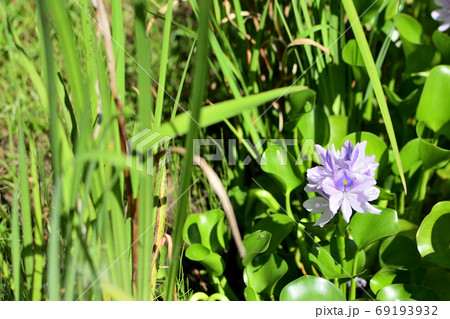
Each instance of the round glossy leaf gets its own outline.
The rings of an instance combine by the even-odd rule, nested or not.
[[[387,301],[406,300],[404,299],[422,301],[436,301],[440,299],[438,297],[431,289],[421,286],[405,284],[393,284],[382,289],[378,292],[377,296],[377,300],[382,301]]]
[[[412,240],[416,241],[416,234],[418,229],[417,225],[407,220],[403,219],[399,219],[398,222],[399,226],[399,230],[398,235],[401,236],[409,238]]]
[[[319,277],[311,276],[303,276],[293,281],[284,287],[280,295],[280,301],[345,301],[345,298],[339,288],[327,280]]]
[[[248,301],[258,301],[260,300],[258,296],[258,295],[254,289],[250,287],[246,287],[244,290],[244,296],[247,302]]]
[[[289,100],[291,108],[288,114],[288,121],[283,128],[287,131],[291,131],[297,126],[298,122],[302,116],[307,111],[305,106],[308,104],[310,105],[314,104],[316,93],[314,90],[309,89],[305,89],[297,93],[290,95]]]
[[[284,276],[288,270],[288,266],[286,262],[280,257],[276,255],[271,255],[267,256],[259,256],[255,257],[251,263],[245,267],[244,272],[244,281],[247,286],[252,287],[257,293],[266,292],[269,296],[272,295],[273,290],[278,281]]]
[[[446,201],[444,202],[440,202],[433,206],[431,211],[423,220],[417,233],[417,244],[420,254],[427,260],[443,267],[450,268],[450,253],[449,249],[450,233],[450,201]]]
[[[404,283],[404,284],[408,283],[410,279],[410,275],[409,271],[399,269],[391,268],[385,267],[387,268],[383,268],[374,275],[370,281],[370,288],[375,294],[383,288],[393,284],[400,283]]]
[[[380,247],[379,256],[380,264],[383,268],[387,266],[394,267],[412,269],[417,266],[421,262],[421,258],[416,246],[415,242],[410,239],[406,237],[400,236],[393,236],[384,240]]]
[[[439,65],[431,70],[426,81],[419,103],[416,116],[419,121],[423,120],[428,127],[437,132],[447,124],[450,122],[450,100],[448,97],[448,93],[450,90],[450,66],[444,65]]]
[[[342,56],[344,62],[352,66],[364,67],[365,66],[364,61],[359,50],[356,40],[352,39],[346,43],[346,44],[343,49]]]
[[[296,225],[292,218],[284,214],[272,214],[267,217],[261,220],[254,226],[253,230],[264,230],[271,233],[271,237],[270,244],[265,254],[269,254],[275,251],[281,243],[285,237],[287,237],[292,230]]]
[[[420,142],[418,138],[411,140],[405,145],[403,147],[400,152],[400,155],[403,169],[405,173],[409,171],[414,164],[421,160],[419,149]],[[394,174],[399,175],[398,166],[394,163],[391,167]]]
[[[299,169],[295,164],[295,160],[292,155],[278,145],[270,145],[265,151],[262,157],[262,162],[261,166],[262,170],[270,174],[276,178],[284,187],[285,191],[289,192],[301,185],[302,181],[301,175]]]
[[[351,278],[352,276],[353,269],[355,269],[357,274],[361,272],[365,264],[366,258],[365,254],[363,250],[358,251],[355,243],[351,239],[345,238],[345,246],[342,253],[344,257],[343,261],[340,260],[340,256],[338,242],[338,238],[334,237],[330,240],[330,244],[324,245],[315,245],[310,253],[310,259],[320,270],[325,278],[329,279],[340,278]],[[356,260],[357,263],[356,268],[353,267]]]
[[[422,138],[422,134],[426,128],[425,127],[424,121],[421,121],[417,124],[416,129],[417,134],[419,137],[419,153],[425,169],[428,169],[436,166],[441,167],[447,163],[450,159],[450,151],[439,147],[431,143],[431,140],[426,139]]]
[[[447,35],[437,30],[432,34],[432,39],[433,43],[440,53],[441,53],[442,59],[441,63],[444,64],[449,64],[450,62],[450,37]]]
[[[377,136],[372,133],[366,132],[355,132],[357,133],[352,133],[346,136],[341,142],[339,146],[340,148],[346,140],[350,140],[354,144],[359,143],[357,142],[367,141],[367,147],[366,145],[365,155],[375,155],[376,161],[380,164],[377,170],[376,177],[378,174],[382,174],[385,169],[388,162],[388,152],[386,144]]]
[[[224,234],[222,230],[223,226],[223,221],[225,216],[224,211],[217,209],[198,214],[193,214],[188,217],[183,228],[183,238],[188,245],[196,244],[200,244],[215,252],[223,251],[225,244]]]
[[[298,122],[297,127],[299,129],[302,136],[302,140],[308,139],[312,139],[316,145],[317,144],[324,145],[328,144],[330,133],[330,127],[328,118],[323,108],[323,107],[316,105],[313,110],[303,115]]]
[[[417,20],[410,16],[403,13],[399,15],[396,26],[398,31],[403,39],[404,39],[411,43],[416,44],[422,44],[422,34],[423,30],[421,24]]]
[[[243,243],[246,250],[246,255],[242,262],[245,267],[252,261],[254,257],[266,251],[269,246],[271,240],[272,234],[269,232],[261,230],[257,230],[244,238]]]
[[[369,213],[364,214],[356,213],[352,218],[349,225],[352,236],[359,249],[361,249],[378,240],[385,237],[397,234],[398,230],[398,220],[396,211],[388,208],[376,207],[382,210],[381,214],[377,215]]]
[[[348,133],[348,117],[344,116],[332,115],[333,116],[329,116],[330,130],[330,137],[329,144],[339,144],[345,137]]]
[[[225,266],[224,262],[220,255],[212,252],[207,248],[200,244],[194,244],[189,246],[186,252],[186,257],[192,260],[199,262],[210,272],[214,275],[218,276],[222,275],[224,270]]]

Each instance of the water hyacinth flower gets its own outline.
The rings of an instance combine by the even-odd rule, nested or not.
[[[381,210],[374,207],[369,202],[378,198],[380,191],[376,188],[375,171],[379,164],[375,160],[375,155],[369,156],[365,155],[366,141],[353,145],[351,141],[346,141],[340,150],[336,150],[333,144],[327,151],[321,145],[316,145],[316,149],[321,165],[307,170],[307,177],[308,183],[305,189],[306,193],[315,192],[321,195],[307,200],[303,204],[304,208],[310,212],[323,214],[315,224],[322,227],[327,223],[341,210],[344,218],[348,223],[353,213],[353,210],[359,213],[367,213],[380,214]]]
[[[435,20],[444,23],[437,29],[442,32],[443,32],[450,28],[450,0],[434,0],[435,4],[440,7],[442,8],[437,10],[436,10],[431,13],[433,19]]]

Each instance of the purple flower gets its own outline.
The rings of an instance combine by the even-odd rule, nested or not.
[[[443,32],[447,30],[450,26],[450,0],[434,0],[435,4],[440,7],[442,8],[437,10],[436,10],[431,13],[433,19],[437,21],[443,22],[443,24],[437,29],[442,32]]]
[[[315,224],[322,227],[332,219],[337,214],[339,209],[341,209],[344,219],[349,222],[353,212],[380,214],[381,211],[368,203],[378,198],[380,190],[373,186],[377,183],[374,178],[376,169],[379,165],[375,160],[375,156],[369,156],[365,155],[366,141],[358,143],[354,146],[350,141],[346,141],[340,151],[335,149],[334,144],[327,150],[316,144],[316,149],[321,165],[307,170],[307,177],[308,183],[304,190],[307,192],[317,192],[320,196],[308,199],[303,204],[304,208],[310,212],[323,214]]]

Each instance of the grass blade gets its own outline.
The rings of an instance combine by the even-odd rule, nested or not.
[[[178,276],[179,262],[181,256],[182,244],[182,230],[186,216],[186,209],[188,202],[187,190],[190,188],[191,173],[193,166],[193,145],[192,140],[197,136],[197,132],[199,128],[196,123],[200,118],[201,105],[203,100],[206,87],[206,77],[208,69],[208,64],[204,62],[208,60],[208,42],[209,24],[210,0],[199,0],[199,20],[198,43],[198,49],[196,57],[195,71],[193,79],[193,86],[191,94],[192,98],[192,113],[193,121],[190,121],[189,130],[186,140],[186,155],[184,158],[181,172],[182,174],[179,191],[181,195],[178,201],[175,213],[175,218],[173,236],[173,252],[167,280],[166,289],[165,300],[174,300],[175,284]]]
[[[407,189],[402,164],[393,126],[386,101],[375,63],[372,56],[370,49],[353,2],[353,0],[342,0],[343,4],[349,18],[349,22],[353,31],[361,54],[376,96],[385,125],[389,139],[391,143],[395,159],[406,195]]]

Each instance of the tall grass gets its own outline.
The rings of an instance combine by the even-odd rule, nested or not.
[[[64,1],[56,0],[37,0],[35,13],[37,25],[34,60],[15,44],[14,30],[3,27],[3,32],[8,32],[9,50],[21,58],[24,70],[36,92],[35,105],[46,117],[44,128],[36,128],[30,105],[17,108],[13,124],[17,125],[18,165],[13,181],[12,202],[7,214],[11,242],[2,246],[1,266],[8,288],[5,299],[26,300],[170,300],[188,298],[190,293],[184,279],[182,227],[193,206],[190,193],[201,194],[201,190],[211,189],[206,179],[193,166],[193,140],[199,136],[224,136],[235,139],[257,160],[264,150],[251,148],[263,139],[274,137],[298,137],[298,131],[286,129],[286,124],[297,110],[288,100],[291,95],[311,88],[318,92],[316,102],[328,116],[352,115],[361,104],[368,103],[361,92],[348,91],[353,69],[343,63],[341,52],[346,43],[345,13],[349,18],[371,82],[364,81],[364,92],[373,88],[403,182],[403,176],[396,139],[372,54],[351,0],[343,0],[343,7],[334,0],[329,7],[322,1],[252,1],[252,8],[234,0],[226,8],[219,1],[199,0],[180,3],[170,0],[160,5],[142,0],[130,2],[98,0],[95,9],[89,0]],[[171,138],[162,145],[184,145],[186,152],[180,168],[158,162],[149,171],[127,166],[127,155],[147,168],[152,159],[137,153],[136,144],[155,133]],[[227,184],[231,180],[243,189],[248,186],[246,168],[241,165],[229,167],[225,161],[217,169]],[[48,134],[48,159],[42,151],[38,134]],[[200,199],[202,207],[217,208],[219,201]],[[151,130],[132,143],[126,141],[146,129]],[[157,144],[155,140],[146,144],[149,150]],[[295,40],[306,38],[312,40],[306,44]],[[169,189],[170,182],[176,185],[175,191]],[[305,162],[303,171],[311,164]],[[374,111],[373,119],[380,116]]]

